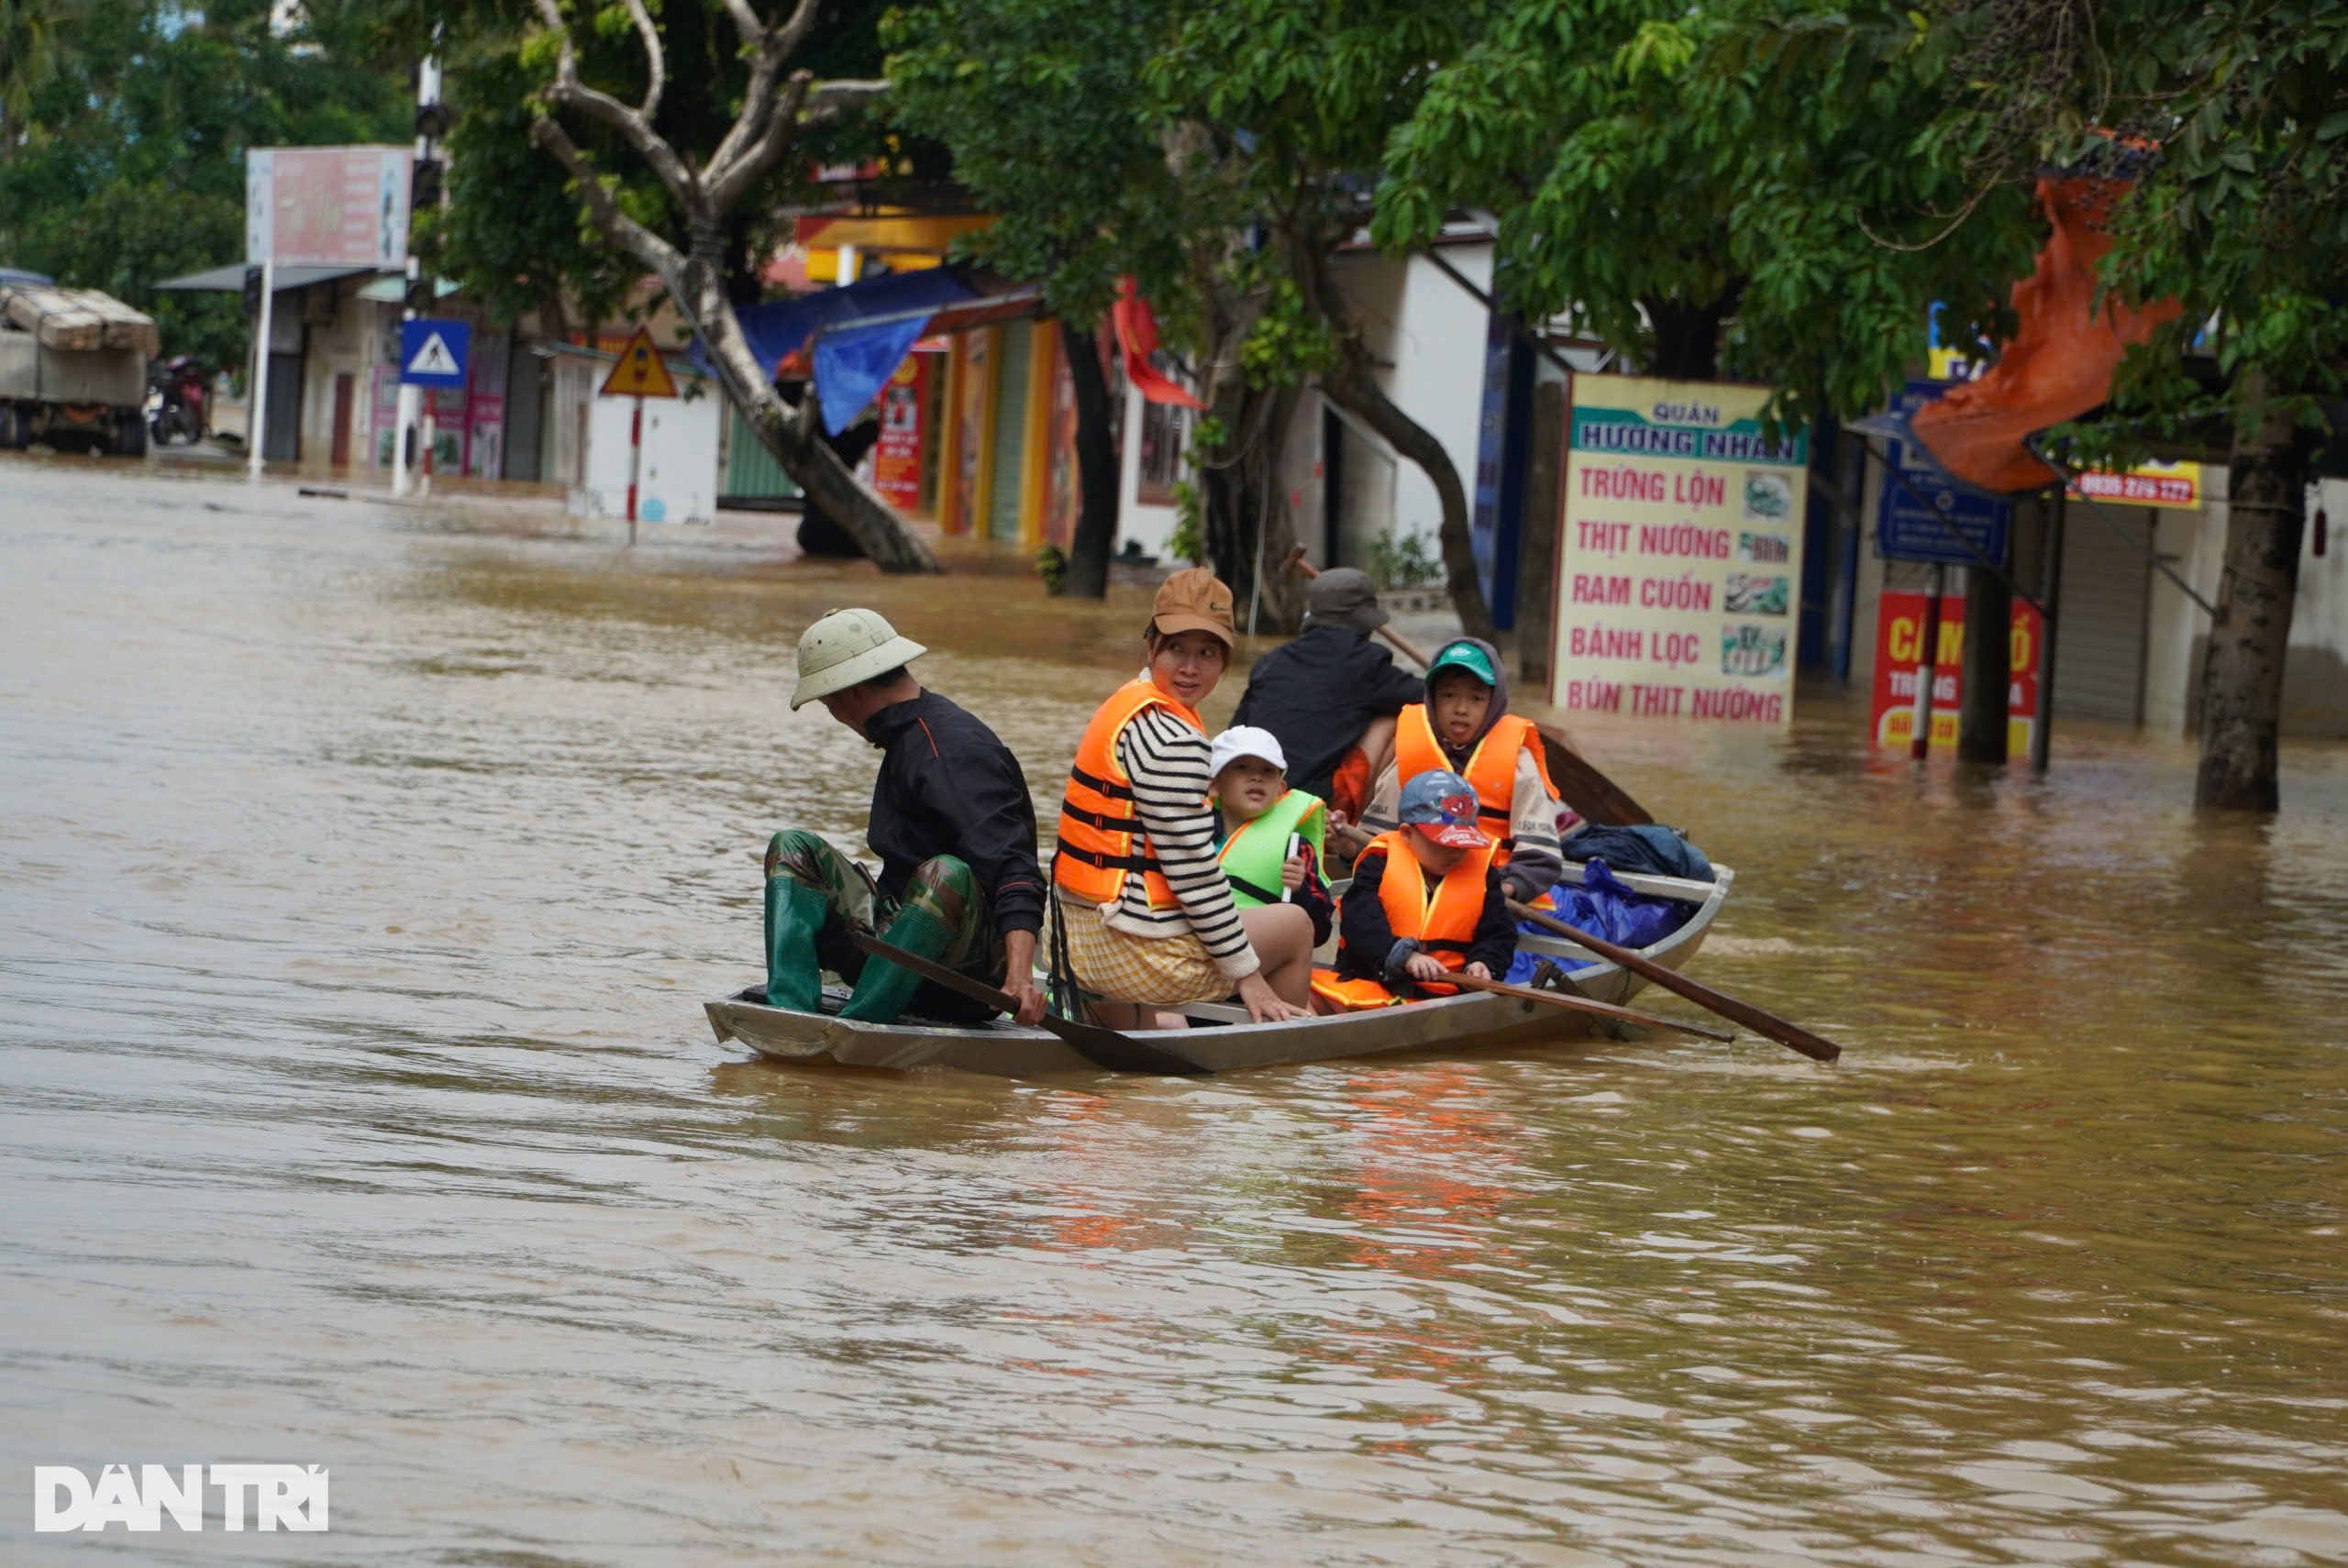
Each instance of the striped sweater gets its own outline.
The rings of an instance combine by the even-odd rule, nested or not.
[[[1162,938],[1195,933],[1224,974],[1236,981],[1260,968],[1218,858],[1213,812],[1208,804],[1210,744],[1207,737],[1175,715],[1155,707],[1144,711],[1125,725],[1117,741],[1117,759],[1133,784],[1135,813],[1143,823],[1164,876],[1180,901],[1179,908],[1151,911],[1141,873],[1127,871],[1118,900],[1105,915],[1110,929],[1139,938]],[[1085,902],[1062,889],[1058,896],[1072,903]]]

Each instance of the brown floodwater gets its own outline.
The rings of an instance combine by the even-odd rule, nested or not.
[[[998,726],[1048,801],[1089,710],[1135,663],[1141,590],[1085,609],[1055,603],[1008,558],[920,582],[790,559],[774,520],[617,535],[494,499],[408,509],[87,461],[0,462],[0,1403],[7,1561],[295,1561],[521,1568],[648,1563],[2295,1564],[2348,1556],[2348,748],[2290,745],[2277,821],[2196,820],[2185,744],[2066,726],[2049,778],[1871,758],[1851,699],[1809,690],[1789,734],[1577,724],[1605,766],[1740,877],[1699,972],[1849,1043],[1828,1070],[1763,1041],[1616,1043],[1162,1080],[1035,1082],[789,1069],[712,1041],[699,1002],[758,977],[758,849],[778,825],[813,825],[857,845],[872,758],[818,709],[787,710],[795,635],[828,606],[872,603],[935,650],[919,674]],[[333,1529],[325,1536],[33,1537],[24,1499],[32,1465],[240,1460],[329,1464]]]

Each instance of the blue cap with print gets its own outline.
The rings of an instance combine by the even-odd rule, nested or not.
[[[1479,802],[1474,787],[1459,775],[1445,769],[1429,769],[1412,777],[1401,793],[1398,818],[1402,824],[1415,827],[1434,842],[1459,848],[1481,848],[1491,842],[1477,824]]]

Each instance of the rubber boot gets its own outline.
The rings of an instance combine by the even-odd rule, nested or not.
[[[814,941],[829,912],[823,894],[786,876],[775,876],[765,882],[764,921],[768,1005],[809,1013],[820,1011],[821,981]]]
[[[922,980],[918,975],[877,956],[869,956],[850,999],[838,1015],[845,1019],[880,1023],[893,1022],[907,1005]],[[901,911],[880,939],[921,957],[941,960],[952,939],[952,931],[925,909],[908,907]]]

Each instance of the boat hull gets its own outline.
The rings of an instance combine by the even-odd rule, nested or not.
[[[1529,1001],[1488,994],[1464,994],[1370,1011],[1273,1024],[1252,1024],[1228,1008],[1191,1009],[1202,1024],[1180,1035],[1180,1050],[1215,1072],[1407,1053],[1448,1054],[1630,1035],[1636,1028]],[[905,1070],[941,1067],[1012,1077],[1101,1072],[1056,1036],[1001,1020],[983,1027],[932,1026],[911,1021],[882,1025],[777,1009],[740,996],[704,1003],[709,1021],[719,1041],[736,1041],[770,1059],[809,1065]],[[1577,955],[1564,944],[1526,937],[1523,947],[1585,966],[1570,974],[1571,988],[1593,999],[1620,1003],[1647,983],[1614,966]],[[1699,950],[1733,877],[1722,867],[1695,912],[1681,928],[1644,952],[1656,962],[1678,970]]]

